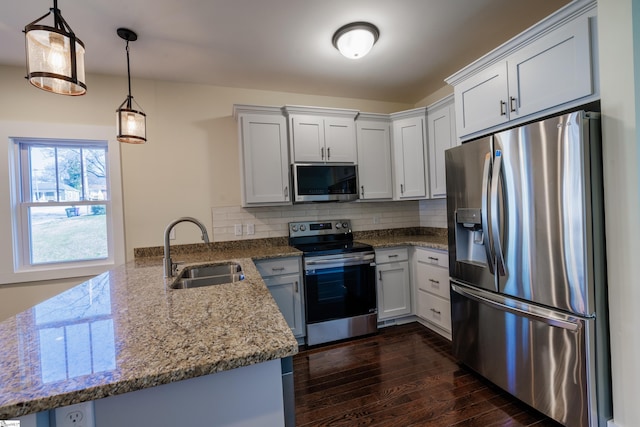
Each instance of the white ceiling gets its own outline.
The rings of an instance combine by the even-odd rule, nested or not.
[[[126,75],[125,42],[115,34],[118,27],[130,28],[138,33],[139,40],[130,44],[132,77],[258,89],[414,103],[443,86],[446,77],[569,2],[567,0],[59,0],[58,5],[65,19],[86,46],[87,85],[91,91],[91,74]],[[24,26],[47,12],[53,4],[53,0],[9,0],[0,2],[0,64],[24,66]],[[340,26],[353,21],[369,21],[380,29],[380,39],[368,56],[358,60],[350,60],[341,56],[331,44],[332,35]]]

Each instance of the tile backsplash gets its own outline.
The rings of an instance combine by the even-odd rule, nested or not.
[[[292,206],[243,208],[239,206],[221,207],[212,208],[213,242],[279,237],[288,237],[288,222],[345,218],[351,220],[353,231],[380,230],[394,228],[423,227],[446,228],[446,200],[425,200],[421,201],[348,203],[297,204]],[[235,232],[238,224],[242,226],[242,235],[237,236]],[[253,235],[248,233],[253,226]]]

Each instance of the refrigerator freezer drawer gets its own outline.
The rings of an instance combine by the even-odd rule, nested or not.
[[[595,406],[595,385],[593,381],[593,369],[590,365],[592,352],[588,347],[594,320],[572,317],[556,312],[547,319],[540,314],[551,311],[543,308],[530,312],[522,308],[528,305],[504,298],[507,305],[498,303],[499,296],[452,283],[451,292],[452,336],[454,357],[505,390],[536,409],[568,427],[585,427],[598,425]]]

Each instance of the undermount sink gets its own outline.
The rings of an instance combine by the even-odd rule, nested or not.
[[[240,281],[245,278],[240,265],[232,262],[227,263],[196,265],[186,267],[175,279],[170,286],[173,289],[182,289],[232,283]]]

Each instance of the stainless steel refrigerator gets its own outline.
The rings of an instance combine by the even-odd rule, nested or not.
[[[599,114],[577,111],[487,136],[445,151],[453,353],[460,361],[497,385],[548,416],[569,427],[604,426],[611,416],[610,369],[607,313],[600,128]]]

